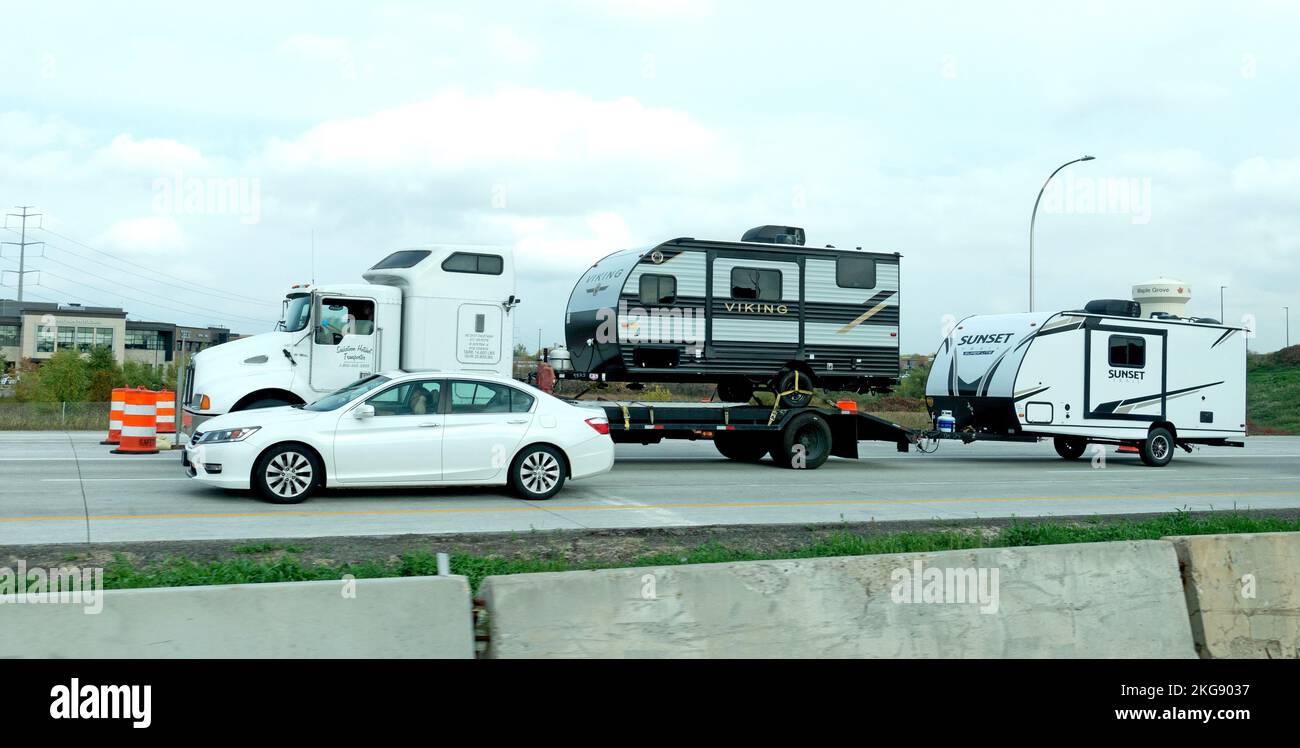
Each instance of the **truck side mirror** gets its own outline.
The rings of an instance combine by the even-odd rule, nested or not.
[[[373,417],[375,414],[375,409],[373,405],[367,403],[357,406],[353,411],[353,417],[359,419],[364,419]]]

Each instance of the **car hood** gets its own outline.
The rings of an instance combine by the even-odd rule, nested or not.
[[[299,407],[285,406],[272,408],[245,410],[218,416],[203,423],[202,428],[204,432],[223,429],[257,427],[271,427],[283,424],[297,424],[333,414],[337,415],[336,411],[321,412],[307,411]]]

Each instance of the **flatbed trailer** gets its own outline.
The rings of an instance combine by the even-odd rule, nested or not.
[[[757,462],[769,453],[777,465],[789,468],[815,469],[832,456],[857,459],[859,441],[882,441],[895,443],[899,452],[907,452],[915,440],[914,432],[882,418],[844,407],[826,408],[810,407],[792,408],[733,403],[708,403],[570,400],[573,405],[602,410],[609,422],[611,438],[617,443],[654,444],[667,439],[712,440],[722,455],[736,461]]]

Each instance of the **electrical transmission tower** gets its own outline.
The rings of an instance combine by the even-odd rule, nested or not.
[[[25,269],[26,247],[31,246],[43,245],[45,242],[26,242],[26,235],[27,222],[29,218],[37,218],[43,214],[31,213],[30,209],[35,206],[14,206],[23,212],[17,214],[10,213],[6,215],[5,228],[9,228],[8,223],[8,218],[17,218],[21,220],[20,242],[0,242],[0,244],[17,246],[19,250],[19,269],[16,273],[18,277],[17,288],[17,303],[20,310],[23,300],[25,274],[38,271]]]

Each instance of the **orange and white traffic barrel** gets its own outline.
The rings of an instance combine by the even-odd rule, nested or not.
[[[106,445],[119,445],[125,401],[126,388],[116,388],[112,390],[109,419],[108,433],[106,439],[100,443]]]
[[[119,447],[111,452],[115,454],[157,454],[156,397],[157,393],[143,389],[126,390],[122,426]]]
[[[175,392],[164,390],[156,393],[156,430],[158,434],[176,434],[176,409]]]

